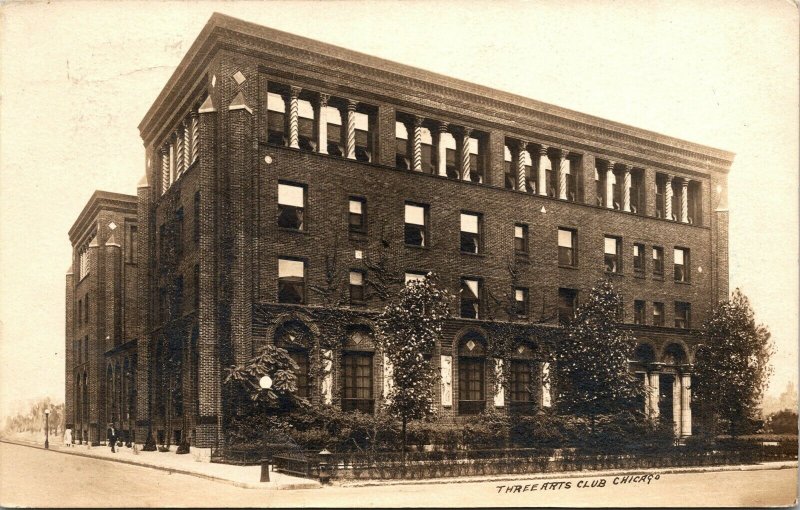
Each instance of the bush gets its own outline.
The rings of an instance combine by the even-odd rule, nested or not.
[[[510,431],[510,441],[514,446],[526,448],[539,447],[563,447],[568,441],[565,419],[550,412],[542,412],[535,415],[514,416]]]

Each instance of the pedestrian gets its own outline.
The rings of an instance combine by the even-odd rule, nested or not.
[[[73,445],[72,429],[70,428],[66,428],[64,434],[64,445],[68,447],[72,447]]]
[[[109,423],[109,427],[107,432],[107,436],[108,442],[111,448],[111,453],[116,453],[115,448],[117,440],[117,433],[113,423]]]

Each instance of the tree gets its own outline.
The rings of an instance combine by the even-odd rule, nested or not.
[[[633,356],[636,341],[628,332],[619,328],[622,300],[609,281],[603,281],[593,287],[585,303],[578,308],[575,319],[565,326],[563,339],[557,343],[555,355],[556,363],[551,375],[558,395],[557,404],[559,411],[589,418],[593,433],[597,416],[629,410],[643,390],[640,382],[629,369],[629,361]]]
[[[773,348],[768,329],[762,324],[756,324],[753,311],[747,297],[737,288],[726,302],[719,304],[703,325],[703,346],[698,350],[695,361],[693,384],[694,399],[709,413],[713,426],[721,421],[727,425],[729,433],[734,439],[746,423],[758,417],[758,406],[771,371],[769,361]]]
[[[269,407],[277,407],[288,399],[300,399],[293,394],[297,391],[297,374],[299,367],[286,350],[271,344],[266,344],[259,350],[258,354],[240,364],[229,367],[223,383],[233,385],[240,393],[246,394],[253,402],[263,404]],[[263,376],[270,376],[272,383],[270,388],[262,388],[260,382]]]
[[[444,322],[450,315],[449,301],[453,298],[448,291],[437,286],[438,280],[435,274],[429,273],[425,279],[409,281],[400,292],[398,301],[388,304],[377,320],[378,330],[378,342],[393,368],[393,385],[388,398],[387,411],[401,420],[403,453],[406,449],[406,427],[409,420],[423,418],[431,414],[437,375],[427,354],[432,353],[437,342],[441,340]]]

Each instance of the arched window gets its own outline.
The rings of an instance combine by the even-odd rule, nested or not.
[[[673,366],[682,365],[687,363],[687,357],[684,348],[680,345],[676,343],[670,343],[664,351],[664,363],[669,366]]]
[[[342,409],[346,411],[357,410],[372,415],[374,406],[374,385],[373,376],[374,344],[371,331],[366,327],[354,327],[348,332],[342,355]]]
[[[484,410],[485,404],[485,341],[481,334],[475,333],[468,333],[462,337],[458,345],[458,352],[459,398],[458,413],[463,415],[470,414],[479,414]]]
[[[540,366],[536,360],[537,348],[535,344],[529,341],[521,341],[513,351],[511,356],[509,377],[510,387],[509,399],[513,410],[524,413],[535,410],[537,403],[538,388],[541,379]]]
[[[308,398],[311,396],[309,371],[310,367],[310,359],[311,333],[306,326],[297,321],[291,321],[278,327],[275,333],[275,345],[281,348],[286,349],[299,368],[298,372],[295,374],[297,378],[297,389],[296,396],[303,398]]]

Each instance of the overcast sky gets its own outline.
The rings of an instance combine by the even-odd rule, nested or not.
[[[750,2],[654,1],[602,1],[480,2],[439,0],[435,2],[67,2],[6,4],[1,8],[0,227],[0,412],[8,411],[11,401],[48,394],[64,399],[64,278],[72,256],[67,231],[95,189],[133,194],[144,171],[144,151],[136,127],[214,10],[278,29],[650,130],[737,153],[729,178],[731,288],[741,287],[752,300],[758,319],[769,326],[778,348],[770,394],[779,394],[797,373],[798,251],[798,11],[791,1]]]

